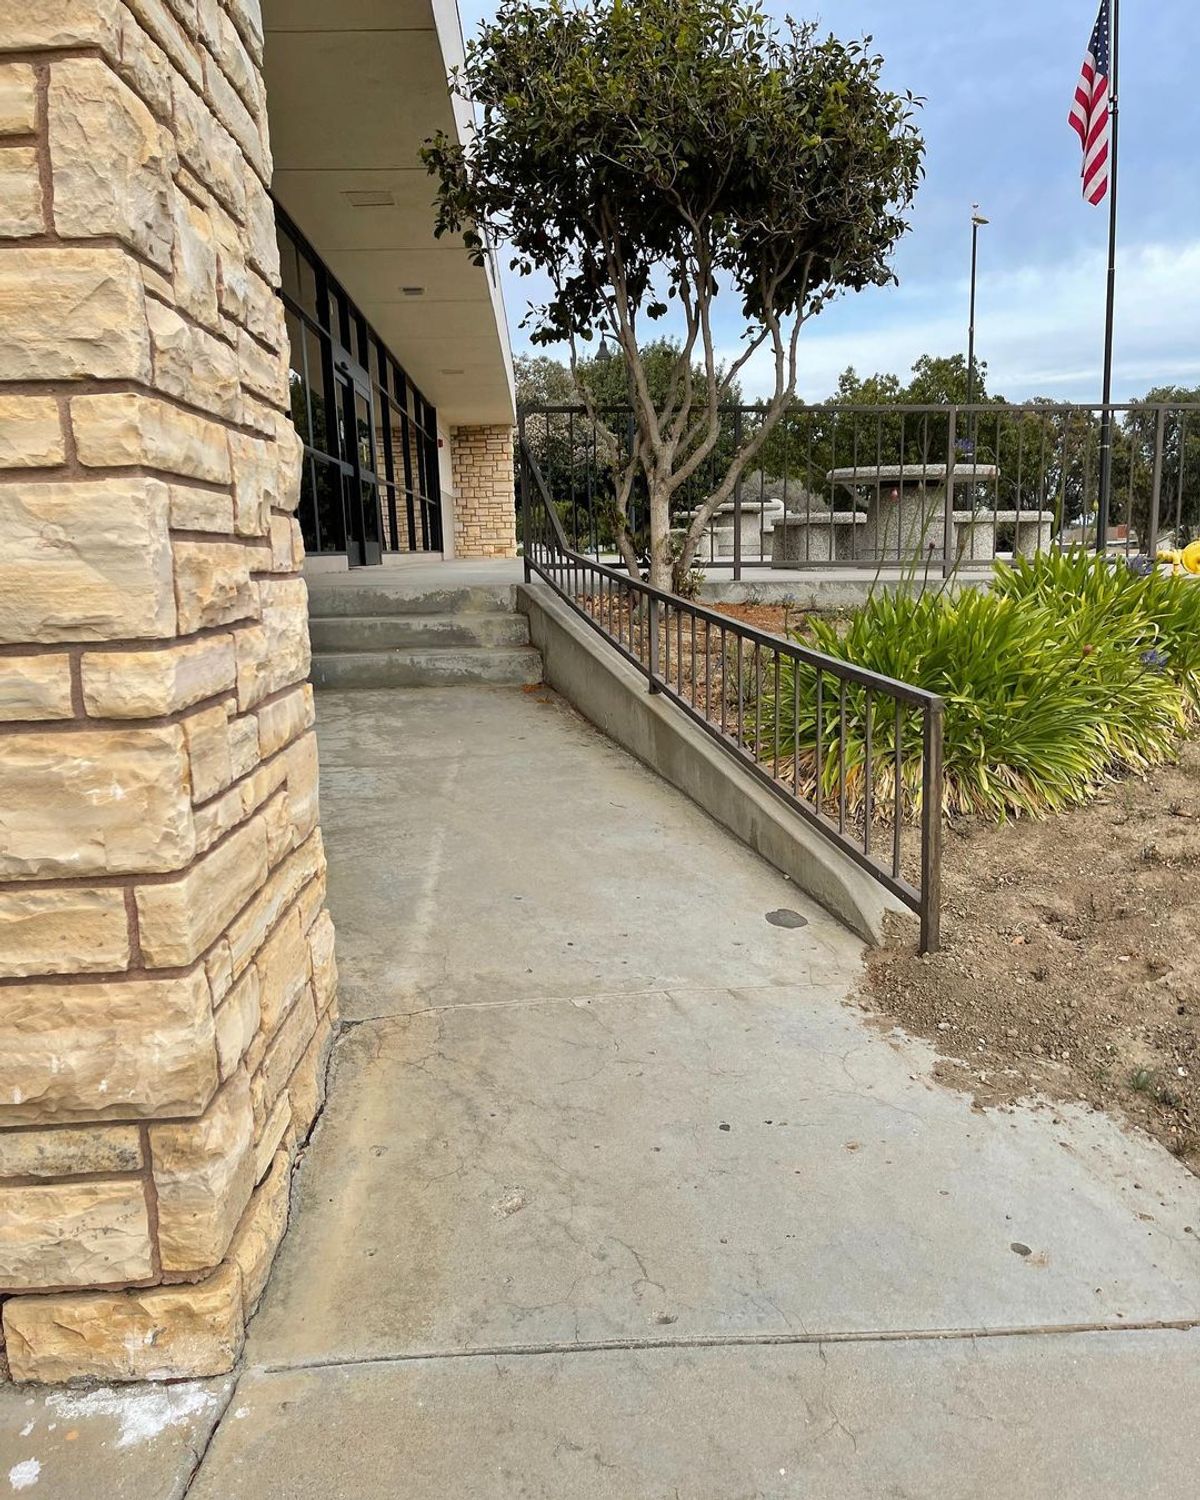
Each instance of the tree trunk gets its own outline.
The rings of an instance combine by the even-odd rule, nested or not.
[[[674,559],[671,534],[669,492],[661,480],[648,475],[650,536],[649,555],[650,562],[649,581],[652,586],[670,592],[674,584]]]

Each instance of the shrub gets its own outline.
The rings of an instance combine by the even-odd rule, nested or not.
[[[828,620],[810,619],[807,643],[819,651],[939,694],[944,700],[945,810],[1000,819],[1019,813],[1041,814],[1077,804],[1115,773],[1146,768],[1170,758],[1200,706],[1200,588],[1186,580],[1136,573],[1093,558],[1055,554],[998,568],[993,590],[932,594],[876,593],[841,629]],[[810,798],[835,796],[839,777],[839,720],[844,701],[846,793],[849,810],[861,812],[866,792],[868,693],[822,673],[822,747],[818,757],[817,669],[783,662],[778,698],[770,691],[762,706],[761,745],[774,745],[778,727],[781,761],[799,764],[798,792]],[[897,717],[893,701],[870,695],[871,778],[876,811],[889,815],[895,783]],[[907,708],[900,714],[900,774],[906,808],[920,804],[921,714]]]

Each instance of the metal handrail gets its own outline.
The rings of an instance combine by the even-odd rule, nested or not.
[[[526,581],[537,575],[648,680],[650,691],[667,697],[772,792],[919,917],[921,951],[936,951],[940,938],[943,700],[937,695],[753,627],[656,586],[571,548],[537,460],[522,437],[519,443],[524,562]],[[779,710],[784,663],[790,663],[794,709],[798,720],[800,665],[811,669],[815,690],[816,736],[814,746],[817,800],[801,795],[798,726],[794,726],[790,784],[779,754]],[[920,878],[914,882],[904,872],[903,705],[918,711],[921,717]],[[894,737],[890,852],[886,861],[873,851],[873,836],[882,811],[873,795],[873,703],[892,702],[891,724]],[[846,685],[865,691],[865,782],[859,826],[853,829],[848,803]],[[829,794],[823,788],[827,749],[822,732],[825,678],[836,683],[836,702],[827,705],[831,720],[837,714],[837,782]],[[760,733],[764,700],[775,704],[774,754],[764,761]],[[720,696],[718,715],[711,700],[712,633],[719,632]],[[753,701],[748,701],[742,667],[747,644],[755,659]],[[737,702],[731,704],[723,675],[735,644]],[[698,702],[698,638],[704,642],[704,703]],[[686,620],[691,669],[685,686],[684,624]],[[772,659],[767,678],[762,674],[764,653]],[[773,696],[763,694],[764,679],[773,682]],[[750,715],[754,715],[755,733],[746,734]],[[676,649],[674,674],[671,657],[673,631]]]

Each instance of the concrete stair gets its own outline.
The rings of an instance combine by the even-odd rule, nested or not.
[[[311,679],[315,688],[359,688],[444,686],[461,684],[532,685],[542,681],[541,657],[530,645],[526,618],[516,612],[513,587],[503,585],[431,587],[400,582],[325,584],[310,590],[310,632],[313,654]]]

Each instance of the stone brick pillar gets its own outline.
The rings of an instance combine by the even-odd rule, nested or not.
[[[515,480],[513,462],[513,434],[511,426],[460,426],[451,430],[452,479],[455,492],[454,528],[455,556],[475,558],[516,556]]]
[[[326,912],[301,539],[295,518],[300,447],[286,414],[287,362],[269,175],[258,0],[30,0],[5,6],[0,25],[0,1030],[0,1308],[10,1371],[19,1380],[168,1378],[223,1373],[235,1362],[286,1220],[292,1156],[319,1110],[334,1014],[333,932]]]

